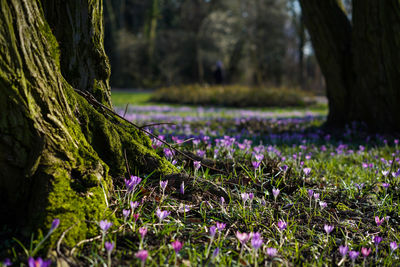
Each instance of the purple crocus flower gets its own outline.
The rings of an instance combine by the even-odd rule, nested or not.
[[[174,154],[175,154],[174,151],[168,148],[164,148],[164,151],[163,149],[165,157],[169,159],[173,158]]]
[[[47,267],[51,265],[51,260],[43,260],[43,259],[39,257],[35,260],[33,257],[29,257],[28,262],[28,266],[31,267]]]
[[[215,236],[217,228],[216,226],[211,226],[209,229],[210,236],[213,237]]]
[[[289,167],[286,165],[282,165],[284,166],[280,167],[281,170],[285,172]],[[284,161],[283,157],[282,160],[283,161]]]
[[[398,244],[394,241],[392,242],[390,242],[390,247],[392,251],[394,251],[398,248]]]
[[[320,198],[320,194],[318,193],[314,193],[314,195],[313,195],[316,200],[318,200]]]
[[[237,231],[236,234],[237,239],[239,240],[241,244],[243,244],[247,243],[247,242],[249,239],[250,238],[248,234],[246,233],[241,233]]]
[[[388,189],[390,185],[389,183],[382,183],[382,187],[385,187],[383,188]]]
[[[361,191],[363,189],[364,185],[364,183],[359,184],[355,183],[355,185],[354,183],[355,187],[359,188],[357,189]]]
[[[53,220],[50,230],[50,232],[53,232],[57,227],[58,229],[59,223],[60,225],[60,220],[57,218]]]
[[[108,253],[111,253],[113,251],[115,244],[114,242],[107,242],[106,240],[105,244],[105,248]]]
[[[321,208],[322,209],[323,209],[327,207],[327,203],[323,201],[320,201],[319,204]]]
[[[245,150],[246,148],[246,144],[243,144],[239,143],[237,144],[239,149],[241,150]]]
[[[184,182],[183,180],[180,186],[180,193],[183,195],[185,191],[185,187]]]
[[[221,231],[226,227],[226,224],[224,223],[217,222],[216,225],[218,230]]]
[[[255,154],[254,156],[257,162],[261,162],[264,158],[264,155],[262,154]]]
[[[196,151],[198,152],[196,153],[199,157],[203,158],[205,156],[206,152],[207,151],[201,150],[200,149]]]
[[[349,255],[350,259],[354,262],[359,255],[359,252],[355,251],[349,251]]]
[[[141,181],[142,179],[140,177],[136,176],[131,176],[129,180],[125,179],[125,184],[128,192],[132,192]]]
[[[348,246],[344,246],[343,245],[339,246],[339,253],[343,256],[341,257],[346,257],[347,253],[349,250]]]
[[[287,223],[281,220],[277,222],[279,223],[277,224],[280,231],[284,231],[287,227]]]
[[[255,170],[258,169],[261,163],[262,162],[252,161],[252,165]]]
[[[373,241],[376,246],[378,246],[381,242],[383,240],[382,237],[378,236],[374,236],[376,237],[373,237]]]
[[[249,193],[249,199],[251,202],[254,198],[254,193]]]
[[[220,251],[218,247],[213,251],[212,258],[213,258],[217,257],[219,253],[219,251]]]
[[[161,222],[167,217],[171,214],[170,213],[169,211],[162,211],[159,209],[157,209],[156,214],[160,221]]]
[[[7,258],[2,262],[3,266],[11,266],[12,264],[11,260],[8,258]]]
[[[133,202],[132,200],[130,203],[131,208],[133,211],[139,206],[139,202],[137,201]]]
[[[123,211],[122,212],[125,219],[126,220],[130,214],[130,210],[123,209]]]
[[[269,257],[271,258],[275,257],[277,253],[277,249],[275,248],[267,248],[266,252]]]
[[[107,232],[108,230],[112,225],[112,223],[107,221],[108,220],[101,220],[99,223],[100,228],[103,232]]]
[[[142,250],[138,251],[135,255],[135,257],[136,257],[142,261],[143,262],[145,262],[148,256],[148,251],[146,250]]]
[[[167,186],[168,182],[168,180],[164,181],[160,181],[160,186],[163,192],[164,192]]]
[[[220,200],[220,204],[223,205],[224,205],[225,201],[224,197],[221,196]]]
[[[179,253],[179,252],[182,248],[183,244],[179,241],[177,240],[171,243],[171,244],[176,254]]]
[[[385,219],[385,217],[383,217],[380,219],[379,220],[379,216],[375,216],[375,221],[377,225],[377,226],[381,226]]]
[[[199,139],[195,139],[192,141],[193,145],[198,146],[200,144],[201,140]]]
[[[310,174],[311,170],[311,168],[304,168],[303,171],[304,175],[307,176]]]
[[[311,189],[310,189],[307,191],[308,193],[309,198],[312,198],[314,194],[314,191]]]
[[[251,241],[252,247],[256,250],[257,250],[261,247],[263,243],[263,239],[262,239],[260,234],[258,233],[254,233]]]
[[[195,171],[199,170],[201,166],[201,162],[199,161],[195,161],[193,162],[194,168]]]
[[[147,233],[147,228],[146,227],[142,227],[140,228],[139,229],[139,235],[140,233],[142,240],[144,238]]]
[[[183,213],[189,212],[191,207],[192,206],[184,205],[182,202],[179,207],[178,212]]]
[[[274,189],[276,188],[272,189],[272,192],[275,199],[275,201],[280,193],[280,190],[278,189]]]
[[[325,224],[324,227],[325,232],[328,234],[329,234],[333,231],[334,227],[335,226]]]
[[[241,193],[241,196],[244,203],[249,199],[249,194],[247,193]]]
[[[369,248],[362,247],[361,250],[361,254],[362,254],[364,258],[368,257],[372,250],[373,249]]]

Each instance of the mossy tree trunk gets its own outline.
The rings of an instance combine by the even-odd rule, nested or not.
[[[59,218],[61,222],[60,227],[65,230],[70,226],[76,224],[68,233],[66,239],[67,244],[72,245],[77,241],[97,232],[97,225],[93,223],[109,215],[107,211],[107,200],[113,188],[113,179],[121,179],[126,173],[124,150],[131,169],[141,174],[153,172],[160,174],[172,172],[173,168],[167,161],[154,153],[148,137],[121,120],[104,115],[75,92],[74,88],[91,93],[103,105],[111,107],[110,90],[108,83],[110,68],[103,47],[102,0],[63,1],[59,0],[0,0],[0,183],[0,212],[8,216],[0,216],[0,222],[20,227],[27,233],[38,228],[45,230],[54,218]]]
[[[400,58],[398,51],[400,44],[400,1],[373,1],[353,0],[353,9],[352,22],[349,20],[341,0],[300,0],[301,6],[303,11],[305,23],[310,34],[315,51],[327,84],[327,94],[329,101],[329,109],[328,124],[342,126],[353,121],[358,121],[366,123],[370,130],[379,131],[400,131],[400,105],[396,105],[400,98],[400,68],[398,63]]]

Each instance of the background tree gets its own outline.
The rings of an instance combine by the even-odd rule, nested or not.
[[[342,126],[353,121],[365,122],[370,129],[382,131],[400,130],[400,107],[397,103],[400,99],[400,69],[398,65],[400,58],[398,51],[400,40],[400,1],[370,1],[354,0],[351,7],[352,15],[347,13],[342,1],[338,0],[319,1],[315,0],[300,0],[301,6],[303,11],[305,23],[310,34],[316,54],[327,84],[327,93],[329,101],[329,108],[328,125]]]
[[[1,112],[0,123],[0,210],[5,216],[1,216],[1,223],[16,227],[24,232],[30,232],[44,226],[48,227],[54,218],[60,218],[62,230],[74,225],[67,235],[66,242],[70,245],[86,236],[97,232],[96,225],[88,222],[97,221],[107,215],[107,204],[108,192],[113,189],[113,181],[120,181],[126,173],[125,154],[132,172],[149,173],[155,170],[158,174],[171,172],[172,168],[166,161],[155,154],[151,147],[149,138],[121,120],[107,113],[107,108],[111,108],[110,91],[108,80],[110,72],[108,60],[103,45],[102,0],[90,1],[85,0],[75,1],[34,0],[30,1],[12,0],[1,0],[0,17],[0,105]],[[78,89],[85,94],[90,93],[94,97],[89,102],[73,89]],[[93,103],[100,103],[103,108],[95,108]]]
[[[299,86],[298,72],[303,72],[304,87],[308,88],[320,78],[307,71],[307,63],[313,71],[317,66],[312,53],[307,53],[300,57],[298,53],[303,52],[307,42],[300,33],[299,26],[300,7],[297,3],[293,9],[294,0],[287,0],[157,0],[157,22],[151,43],[146,36],[149,28],[147,14],[152,14],[153,6],[151,1],[125,0],[124,9],[119,8],[121,0],[105,4],[106,26],[106,50],[110,57],[112,68],[111,84],[115,87],[154,87],[185,83],[214,83],[213,73],[217,61],[223,61],[229,83],[265,84]],[[151,58],[148,52],[149,47],[154,47]],[[116,35],[109,29],[114,29],[116,24]],[[121,17],[124,23],[117,23]],[[303,66],[302,71],[298,66]]]

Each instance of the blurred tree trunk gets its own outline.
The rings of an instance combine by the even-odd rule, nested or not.
[[[400,1],[373,1],[353,0],[352,26],[340,0],[300,0],[306,25],[311,37],[318,61],[327,83],[327,94],[329,101],[329,108],[328,125],[342,126],[353,121],[364,122],[373,131],[400,131],[400,105],[396,104],[400,98],[400,69],[398,65],[400,58],[398,51],[400,40]]]
[[[119,15],[118,19],[119,23],[119,27],[120,29],[124,29],[125,27],[125,21],[126,5],[126,0],[120,0],[119,7]]]
[[[163,159],[156,155],[151,148],[150,140],[146,136],[119,119],[104,114],[105,110],[96,108],[75,92],[74,88],[93,95],[96,100],[107,107],[111,107],[110,90],[108,84],[110,69],[103,45],[102,0],[63,1],[59,0],[0,0],[0,113],[0,192],[0,212],[8,216],[1,216],[1,223],[17,227],[26,233],[39,228],[45,230],[54,218],[59,218],[61,222],[59,234],[70,226],[75,225],[68,233],[65,240],[68,245],[74,245],[77,241],[97,233],[98,226],[94,222],[106,216],[113,216],[107,210],[109,193],[113,188],[112,178],[121,179],[126,173],[124,150],[131,169],[141,174],[155,171],[159,173],[170,172],[172,167]]]
[[[305,23],[310,34],[314,49],[322,71],[325,77],[327,85],[327,94],[329,101],[329,107],[328,124],[336,126],[343,125],[348,122],[348,118],[350,101],[350,92],[352,85],[353,75],[351,57],[351,36],[352,32],[351,25],[339,3],[341,0],[327,0],[323,1],[317,0],[300,0]]]
[[[298,82],[302,89],[305,89],[305,85],[304,68],[304,54],[305,38],[306,38],[305,34],[305,30],[304,19],[302,14],[300,14],[299,21],[298,33],[299,41],[298,47],[299,63],[299,73]]]
[[[246,41],[246,35],[242,34],[238,39],[236,43],[235,44],[229,59],[229,63],[227,71],[228,75],[228,82],[232,83],[236,82],[235,77],[238,81],[240,76],[239,71],[240,70],[239,63],[243,56],[243,52]]]
[[[148,54],[149,62],[148,67],[149,65],[149,74],[151,75],[153,64],[154,57],[155,43],[157,35],[157,28],[158,20],[160,15],[159,4],[159,0],[152,0],[152,4],[150,8],[148,18],[146,23],[144,33],[145,31],[148,42]]]
[[[387,130],[400,130],[400,69],[399,65],[400,59],[400,0],[384,1],[371,1],[353,0],[353,49],[354,71],[356,75],[356,81],[353,96],[353,109],[351,115],[351,119],[364,121],[372,127]]]
[[[200,39],[200,32],[198,32],[198,33],[196,36],[195,51],[196,55],[197,69],[198,82],[201,84],[203,84],[204,80],[204,70],[202,53]]]

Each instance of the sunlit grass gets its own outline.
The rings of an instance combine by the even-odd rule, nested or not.
[[[349,266],[353,264],[348,252],[344,258],[339,251],[339,246],[347,246],[350,251],[360,252],[364,248],[371,248],[371,253],[364,257],[360,254],[354,261],[354,265],[397,265],[400,261],[399,249],[394,249],[393,242],[400,243],[399,169],[400,165],[400,154],[396,137],[375,135],[371,136],[354,126],[335,133],[326,132],[318,128],[325,121],[323,116],[296,118],[290,118],[290,112],[278,120],[269,113],[258,113],[253,110],[241,117],[231,109],[204,109],[199,113],[198,109],[171,107],[163,108],[152,106],[147,109],[136,107],[129,108],[126,118],[134,118],[136,123],[144,124],[157,121],[175,122],[175,125],[158,125],[149,128],[170,143],[178,144],[185,140],[190,140],[177,147],[193,154],[195,160],[211,165],[223,172],[217,172],[174,154],[158,142],[153,140],[157,153],[168,158],[182,173],[172,177],[158,177],[134,173],[142,178],[138,185],[120,184],[116,187],[110,201],[110,209],[115,212],[117,219],[104,237],[87,242],[77,247],[70,259],[81,265],[102,265],[125,266],[142,264],[138,252],[146,249],[148,256],[143,261],[146,266],[254,266],[296,265],[313,266],[334,265]],[[16,246],[13,261],[24,261],[27,257]],[[115,248],[110,252],[104,247],[105,242],[115,243]],[[249,234],[247,241],[242,244],[238,238],[242,234]],[[182,241],[182,247],[177,253],[172,245]],[[375,237],[382,237],[383,241],[378,245],[373,242]],[[159,218],[163,211],[171,212],[166,218]],[[225,223],[225,227],[215,230],[217,223]],[[164,191],[159,181],[168,181]],[[141,229],[146,228],[146,235],[142,238]],[[67,254],[71,248],[63,247]],[[137,118],[132,116],[141,112]],[[377,223],[376,217],[383,222]]]
[[[112,100],[113,105],[119,107],[124,107],[127,105],[125,104],[134,105],[142,105],[149,104],[149,101],[152,95],[152,92],[132,92],[116,91],[112,90],[111,94]]]

